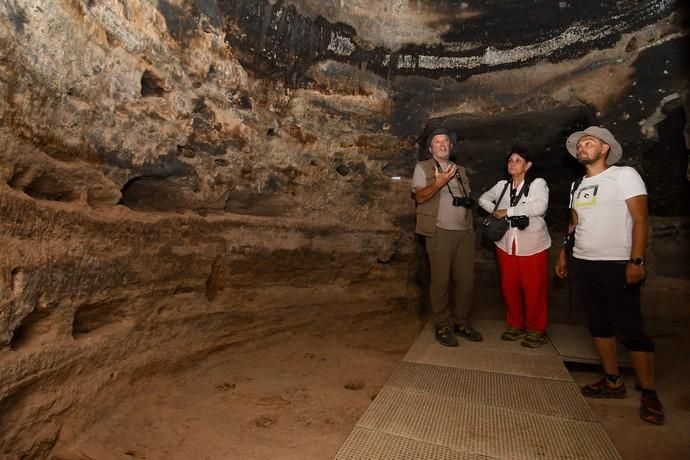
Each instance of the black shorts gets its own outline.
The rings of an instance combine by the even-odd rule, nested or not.
[[[591,335],[596,338],[608,338],[617,337],[629,351],[654,352],[654,344],[645,332],[641,313],[640,290],[640,285],[626,286],[625,274],[627,261],[592,261],[573,258],[573,266],[577,290],[586,309],[588,317],[588,324]]]

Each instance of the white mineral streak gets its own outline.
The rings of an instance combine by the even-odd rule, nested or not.
[[[585,43],[597,40],[604,36],[606,32],[598,32],[585,26],[575,25],[570,27],[560,35],[540,43],[530,45],[520,46],[505,50],[500,50],[493,47],[487,47],[483,55],[479,56],[444,56],[422,55],[418,56],[404,55],[398,56],[398,68],[439,70],[444,69],[472,69],[483,65],[490,66],[497,66],[517,62],[521,62],[536,58],[545,57],[557,50],[578,43]]]
[[[639,50],[640,52],[650,48],[653,48],[661,45],[666,42],[682,38],[688,36],[688,31],[683,31],[664,36],[647,44],[640,46]]]
[[[641,132],[646,138],[658,141],[658,125],[667,117],[663,110],[666,105],[674,101],[680,100],[680,93],[673,93],[664,97],[660,102],[654,113],[650,116],[644,119],[639,122]]]
[[[403,54],[397,56],[397,69],[421,69],[434,70],[471,69],[484,65],[490,67],[548,57],[552,52],[580,43],[586,43],[598,40],[624,26],[620,15],[611,18],[611,24],[621,24],[611,28],[591,27],[578,24],[574,24],[559,35],[543,42],[501,50],[488,46],[482,56],[455,56],[409,55]],[[656,14],[671,7],[675,0],[659,0],[639,13],[649,15]],[[392,56],[388,55],[384,58],[383,65],[389,65]]]
[[[352,42],[349,37],[335,33],[336,32],[331,32],[331,38],[330,42],[328,46],[328,50],[342,56],[348,56],[352,54],[355,50],[355,46]]]

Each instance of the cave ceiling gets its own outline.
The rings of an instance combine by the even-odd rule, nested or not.
[[[50,161],[42,162],[12,158],[5,174],[10,185],[35,197],[104,206],[120,203],[133,209],[221,210],[266,215],[285,209],[284,196],[299,196],[323,181],[349,181],[352,187],[387,188],[383,175],[409,177],[426,131],[442,122],[459,132],[458,150],[480,188],[490,183],[508,146],[520,142],[551,164],[569,164],[561,143],[567,132],[593,123],[609,126],[622,138],[628,162],[638,165],[658,141],[657,125],[669,117],[684,117],[687,88],[687,16],[683,2],[670,0],[632,1],[413,1],[371,2],[364,1],[124,0],[61,1],[42,4],[27,0],[4,1],[2,31],[5,102],[3,127],[20,135],[7,138]],[[84,163],[70,167],[71,183],[59,174],[64,162],[77,159]],[[310,215],[312,203],[307,199],[297,212]],[[353,202],[365,202],[373,196],[366,191]],[[563,171],[551,170],[549,179],[558,181]],[[328,201],[313,206],[323,210],[331,207]],[[326,166],[328,174],[312,171]]]
[[[228,27],[227,39],[240,53],[243,64],[265,72],[282,71],[292,82],[300,78],[299,71],[318,61],[333,59],[365,68],[374,73],[387,77],[394,75],[420,75],[436,78],[447,76],[463,81],[473,75],[509,68],[527,66],[538,61],[556,62],[583,56],[592,50],[612,47],[625,33],[636,31],[669,15],[673,10],[673,2],[661,0],[647,2],[627,1],[580,1],[576,7],[565,2],[546,0],[527,2],[520,0],[498,2],[494,1],[460,2],[453,1],[339,2],[231,1],[219,1],[220,11],[234,27]]]
[[[561,1],[407,1],[385,2],[349,1],[255,1],[219,1],[219,19],[226,23],[226,39],[245,68],[261,77],[283,81],[286,87],[332,91],[335,82],[377,76],[384,80],[383,86],[391,95],[391,109],[385,124],[395,136],[404,137],[414,133],[422,140],[425,133],[442,123],[460,132],[459,145],[474,172],[481,177],[496,170],[496,161],[510,144],[523,144],[537,153],[536,157],[556,182],[563,166],[575,171],[578,167],[561,155],[563,138],[572,130],[593,124],[609,125],[621,138],[632,163],[641,164],[641,156],[659,142],[656,126],[671,112],[683,119],[682,94],[687,91],[689,46],[682,4],[672,1],[587,1],[574,3]],[[407,150],[384,167],[386,174],[409,176],[415,157],[425,153]]]

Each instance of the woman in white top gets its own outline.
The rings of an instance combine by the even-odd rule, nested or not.
[[[547,210],[549,190],[545,180],[541,178],[532,178],[530,171],[533,165],[527,150],[517,147],[512,147],[507,157],[507,179],[502,180],[479,197],[479,204],[486,211],[498,218],[507,218],[511,225],[502,238],[495,242],[498,261],[501,273],[501,287],[507,311],[507,330],[502,334],[501,339],[514,341],[523,336],[522,346],[535,348],[547,342],[545,333],[547,317],[548,287],[548,249],[552,242],[543,216]],[[495,204],[505,187],[506,191],[494,211]]]

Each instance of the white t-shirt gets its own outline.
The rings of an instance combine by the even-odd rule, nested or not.
[[[546,181],[541,178],[535,178],[530,185],[528,196],[523,195],[515,206],[510,206],[510,184],[496,209],[506,209],[509,217],[525,215],[529,217],[529,225],[523,230],[511,226],[501,240],[495,242],[496,246],[509,254],[513,254],[513,243],[515,243],[515,256],[530,256],[545,250],[551,246],[551,239],[543,216],[548,208],[549,190]],[[489,213],[493,213],[495,204],[508,181],[501,180],[479,198],[479,205]],[[516,190],[516,196],[519,195],[524,185],[524,180]]]
[[[629,259],[632,243],[632,219],[625,200],[633,197],[647,194],[645,184],[636,170],[630,167],[611,166],[603,172],[595,176],[583,178],[572,199],[571,206],[576,212],[578,221],[575,230],[575,245],[572,253],[576,258],[588,260],[614,260],[621,261]]]
[[[458,180],[454,178],[449,181],[447,186],[442,187],[437,193],[440,193],[440,198],[436,226],[446,230],[467,230],[467,225],[466,214],[467,210],[465,207],[452,205],[453,197],[461,197],[465,195],[461,188]],[[418,162],[414,171],[412,184],[414,193],[415,189],[421,189],[427,187],[427,178],[420,164]]]

